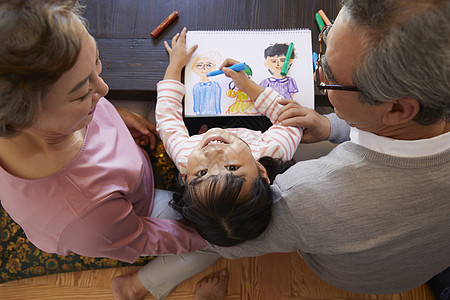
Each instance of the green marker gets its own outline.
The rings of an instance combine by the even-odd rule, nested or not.
[[[290,43],[287,52],[286,57],[284,62],[280,73],[282,76],[286,76],[289,66],[289,62],[292,54],[293,48],[293,43]]]
[[[319,30],[319,31],[323,31],[322,30],[325,25],[319,13],[316,13],[315,15],[315,19],[317,23]]]

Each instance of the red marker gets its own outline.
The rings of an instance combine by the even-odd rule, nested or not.
[[[177,17],[179,13],[178,11],[175,11],[169,15],[164,21],[151,32],[151,37],[152,35],[153,39],[157,38],[164,29]]]

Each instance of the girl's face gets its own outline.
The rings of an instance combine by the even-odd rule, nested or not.
[[[265,168],[258,162],[254,158],[250,148],[244,141],[228,131],[218,128],[213,128],[206,133],[200,143],[194,149],[191,153],[188,159],[187,170],[187,177],[186,179],[188,183],[198,177],[204,177],[214,175],[224,175],[231,173],[236,176],[245,178],[244,184],[240,195],[244,196],[248,194],[255,179],[260,176],[264,177],[269,182]]]
[[[80,23],[79,33],[83,35],[81,51],[75,64],[72,68],[63,74],[52,86],[42,103],[42,110],[36,122],[28,130],[50,139],[57,139],[68,135],[86,127],[92,119],[97,104],[100,98],[106,95],[108,91],[108,87],[99,76],[101,72],[102,68],[96,44],[94,40]]]

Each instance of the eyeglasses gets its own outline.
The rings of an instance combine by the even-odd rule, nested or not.
[[[318,59],[316,65],[316,72],[315,77],[316,85],[320,92],[325,95],[329,89],[333,90],[337,90],[348,91],[358,92],[360,90],[355,86],[349,86],[333,84],[327,84],[323,82],[320,78],[320,73],[319,68],[322,68],[322,57],[324,56],[326,47],[326,43],[324,39],[325,36],[331,28],[333,24],[331,24],[324,27],[321,31],[319,35],[319,52]]]
[[[200,62],[195,65],[195,67],[198,69],[202,69],[209,70],[215,68],[216,65],[213,63],[207,62],[205,63],[201,62]]]

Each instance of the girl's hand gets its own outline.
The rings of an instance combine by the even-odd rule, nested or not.
[[[299,103],[293,100],[282,99],[277,102],[283,106],[278,113],[278,122],[284,126],[303,127],[303,132],[302,143],[311,143],[325,140],[329,137],[331,128],[329,120],[312,109],[301,106]]]
[[[156,144],[156,136],[158,136],[155,125],[150,123],[150,122],[141,116],[128,110],[121,108],[116,108],[137,144],[143,146],[150,144],[150,148],[153,150]]]
[[[260,93],[264,92],[264,88],[260,86],[253,81],[248,78],[244,71],[236,72],[229,68],[227,68],[240,62],[230,58],[227,58],[222,64],[219,69],[220,69],[224,72],[226,76],[232,78],[234,83],[236,87],[240,89],[248,95],[252,100],[256,100]]]
[[[186,50],[186,35],[187,29],[183,28],[182,32],[176,34],[172,39],[171,43],[172,47],[170,47],[166,40],[164,43],[164,45],[169,55],[169,62],[164,79],[172,79],[180,81],[181,77],[181,72],[188,62],[198,47],[198,45],[195,45],[188,50]]]

